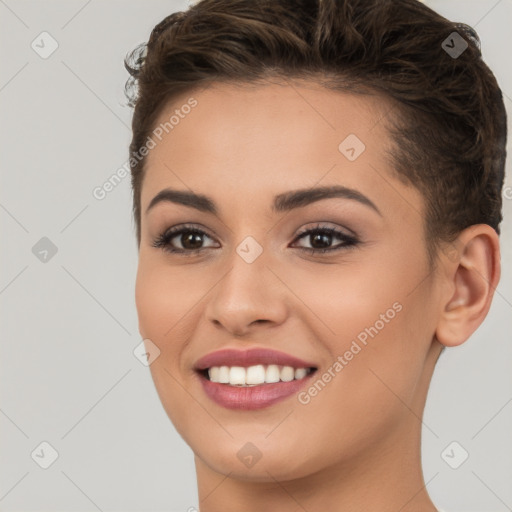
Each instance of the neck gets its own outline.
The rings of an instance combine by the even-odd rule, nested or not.
[[[254,481],[238,478],[230,471],[226,476],[213,470],[199,458],[195,457],[200,512],[260,512],[267,509],[288,512],[323,510],[362,512],[377,510],[381,512],[438,512],[425,487],[437,475],[428,475],[425,482],[421,466],[421,420],[425,404],[428,386],[440,350],[439,346],[434,346],[430,351],[424,373],[417,382],[416,398],[408,409],[404,407],[404,416],[399,425],[367,447],[355,457],[301,478],[293,480],[280,481],[267,471],[265,481]]]
[[[295,512],[299,510],[329,510],[357,512],[365,512],[369,510],[411,512],[433,512],[437,510],[428,496],[421,469],[420,442],[421,423],[412,414],[417,426],[405,439],[403,430],[395,432],[385,443],[369,447],[365,454],[359,454],[357,461],[345,461],[333,467],[325,468],[318,472],[296,480],[280,481],[268,473],[268,482],[252,482],[217,473],[196,456],[195,460],[197,477],[200,512],[237,512],[241,510],[248,512],[260,512],[267,509],[283,512]]]

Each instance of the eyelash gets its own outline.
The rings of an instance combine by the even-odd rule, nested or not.
[[[193,233],[201,235],[205,235],[211,238],[205,231],[192,226],[185,225],[183,226],[178,226],[168,229],[162,233],[153,241],[152,246],[156,248],[161,248],[169,253],[178,254],[186,256],[192,256],[197,255],[208,248],[193,249],[189,250],[172,248],[170,244],[171,240],[177,236],[186,233]],[[339,238],[343,241],[339,246],[332,248],[319,249],[303,247],[299,247],[300,250],[313,254],[324,254],[324,253],[353,248],[360,243],[356,237],[346,234],[334,228],[328,227],[323,227],[319,225],[314,228],[310,228],[299,233],[294,241],[305,238],[309,235],[318,233],[331,235]]]

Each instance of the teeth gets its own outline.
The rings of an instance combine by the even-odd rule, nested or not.
[[[280,380],[286,382],[288,382],[294,380],[294,368],[289,366],[283,366],[280,373]]]
[[[246,368],[238,366],[228,367],[229,366],[213,367],[208,369],[209,379],[213,382],[227,384],[234,386],[251,386],[260,385],[266,383],[276,383],[280,381],[287,382],[302,379],[312,371],[308,368],[294,368],[290,366],[264,365],[259,365],[251,366]]]
[[[218,377],[218,382],[221,383],[225,383],[225,384],[229,383],[230,377],[229,367],[225,366],[221,366],[223,367],[218,368],[219,372]]]
[[[295,370],[294,377],[296,379],[300,379],[306,376],[308,372],[308,370],[304,368],[299,368]]]
[[[275,383],[280,381],[280,371],[278,366],[276,365],[268,365],[265,376],[265,382],[268,383]]]
[[[265,376],[266,374],[264,365],[258,365],[256,366],[252,366],[247,368],[245,378],[245,384],[253,385],[257,385],[265,382]]]
[[[211,367],[209,371],[210,380],[214,382],[220,382],[219,377],[220,371],[220,367]]]
[[[241,367],[231,367],[229,371],[229,384],[232,385],[241,385],[246,384],[246,372],[245,368]]]

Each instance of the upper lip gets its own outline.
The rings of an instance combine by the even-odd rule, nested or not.
[[[283,352],[262,348],[255,348],[246,350],[226,349],[219,350],[208,354],[200,358],[195,365],[195,369],[200,371],[217,366],[236,366],[247,367],[260,364],[267,365],[272,364],[286,366],[290,366],[296,368],[305,368],[316,367],[313,363],[305,361],[301,359]]]

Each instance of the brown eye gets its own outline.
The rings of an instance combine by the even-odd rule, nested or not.
[[[357,245],[358,241],[354,236],[350,235],[331,227],[317,227],[304,232],[296,239],[301,240],[309,240],[312,247],[301,247],[301,250],[307,251],[311,253],[322,253],[339,250]],[[330,246],[336,238],[342,242],[334,247],[330,247]]]
[[[202,246],[205,242],[205,238],[212,240],[212,238],[204,231],[193,226],[175,226],[165,231],[153,242],[152,246],[156,248],[161,248],[168,252],[187,256],[196,255],[209,248],[219,246]],[[316,227],[303,232],[295,240],[308,240],[313,247],[299,247],[300,250],[312,253],[325,253],[356,246],[359,242],[353,235],[349,235],[341,231],[331,227]],[[337,239],[339,242],[336,246],[330,247]]]
[[[200,247],[203,242],[201,234],[196,232],[183,232],[179,240],[183,248],[195,250],[200,248]]]
[[[180,226],[182,227],[173,227],[163,232],[153,243],[153,247],[160,248],[172,253],[178,253],[186,255],[192,255],[197,254],[208,247],[201,247],[204,243],[204,238],[212,238],[205,232],[195,227]]]

